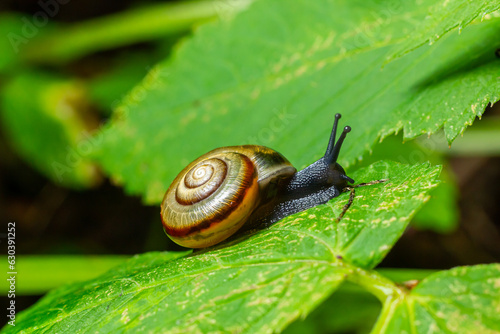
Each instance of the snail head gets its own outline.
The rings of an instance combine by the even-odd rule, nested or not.
[[[351,130],[351,126],[345,126],[338,140],[335,142],[339,119],[341,118],[341,114],[337,113],[335,117],[334,123],[329,142],[326,152],[322,159],[324,163],[326,163],[331,172],[329,173],[331,178],[333,178],[332,182],[335,184],[345,184],[347,187],[347,182],[354,183],[353,179],[347,176],[344,170],[337,162],[341,147],[347,135]]]

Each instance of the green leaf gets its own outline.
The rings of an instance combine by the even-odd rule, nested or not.
[[[256,2],[232,20],[206,24],[200,27],[192,38],[180,45],[171,58],[154,68],[141,84],[135,87],[117,110],[114,119],[103,131],[103,144],[96,148],[95,156],[107,172],[131,194],[141,194],[147,203],[159,203],[172,180],[190,161],[216,147],[244,144],[259,144],[271,147],[283,153],[299,170],[319,158],[326,147],[334,114],[340,111],[343,115],[342,123],[351,125],[352,131],[347,138],[340,157],[340,164],[347,167],[359,159],[381,138],[404,128],[404,139],[409,139],[444,128],[449,143],[483,112],[486,105],[499,99],[500,85],[498,78],[500,63],[495,56],[495,49],[499,44],[500,18],[486,16],[483,22],[474,21],[459,35],[450,34],[431,46],[426,46],[384,66],[384,62],[395,46],[402,45],[409,35],[420,29],[428,10],[435,5],[435,1],[401,0],[391,13],[391,20],[380,20],[379,15],[388,9],[385,1],[295,1],[271,0]]]
[[[433,44],[444,35],[450,31],[458,27],[458,34],[466,26],[476,18],[484,19],[486,15],[500,9],[500,5],[497,1],[483,0],[466,1],[460,0],[443,0],[436,1],[435,5],[431,6],[428,11],[423,22],[419,22],[420,27],[414,31],[406,38],[402,45],[398,45],[397,50],[387,58],[390,60],[400,57],[426,43]]]
[[[97,127],[98,122],[89,111],[87,94],[84,85],[78,81],[62,79],[42,72],[21,73],[5,86],[1,96],[2,109],[0,115],[3,121],[2,125],[9,141],[16,150],[26,161],[55,182],[67,186],[78,188],[90,187],[100,182],[101,178],[94,164],[90,162],[88,157],[93,146],[97,144],[97,139],[91,137],[92,131]]]
[[[52,292],[31,308],[19,314],[15,330],[30,332],[74,332],[82,328],[92,332],[161,331],[167,328],[173,333],[221,331],[236,332],[277,332],[300,316],[304,316],[333,292],[342,281],[352,276],[369,276],[354,264],[369,268],[376,265],[389,250],[404,230],[412,216],[427,198],[426,193],[436,185],[439,168],[427,165],[406,166],[391,162],[381,162],[352,174],[361,182],[388,177],[388,182],[358,188],[354,203],[340,222],[335,221],[350,196],[346,192],[328,203],[283,219],[269,228],[243,234],[220,246],[196,252],[190,256],[171,261],[172,253],[146,253],[92,281],[67,286]],[[372,289],[384,291],[378,282]]]
[[[403,298],[393,302],[389,308],[391,312],[382,315],[379,319],[378,327],[372,333],[498,333],[500,329],[500,264],[492,264],[467,267],[459,267],[446,271],[433,274],[425,279]]]

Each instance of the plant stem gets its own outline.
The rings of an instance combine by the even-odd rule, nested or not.
[[[41,294],[70,282],[83,281],[94,278],[108,271],[109,269],[125,262],[131,256],[113,255],[101,255],[97,256],[79,255],[19,255],[16,259],[16,267],[18,274],[16,280],[16,295],[34,295]],[[0,284],[0,293],[6,295],[9,288],[7,284]],[[7,263],[7,258],[4,256],[0,258],[3,263]]]
[[[190,1],[179,3],[163,3],[142,8],[138,8],[101,18],[94,19],[66,27],[61,26],[48,32],[36,39],[30,41],[22,51],[22,55],[26,61],[58,64],[57,63],[69,61],[93,52],[160,38],[190,29],[194,23],[202,22],[220,15],[222,11],[233,12],[240,10],[247,5],[248,1],[237,2],[226,8],[221,8],[222,1],[208,0],[204,1]]]
[[[395,310],[398,306],[400,302],[404,299],[405,295],[403,288],[398,287],[395,283],[375,271],[369,271],[354,267],[351,275],[348,276],[348,280],[361,286],[377,297],[383,304],[382,310],[374,327],[373,328],[371,333],[385,333],[386,331],[387,322],[391,319]]]

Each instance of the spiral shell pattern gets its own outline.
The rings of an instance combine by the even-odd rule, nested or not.
[[[174,181],[165,196],[162,206],[162,219],[165,231],[175,242],[184,246],[194,248],[205,247],[219,242],[238,230],[251,213],[255,206],[258,193],[257,172],[252,162],[247,156],[237,153],[224,153],[204,159],[198,159],[187,167]]]
[[[197,203],[213,194],[220,186],[226,177],[228,166],[224,161],[219,158],[212,158],[200,162],[190,170],[187,173],[176,190],[176,198],[177,202],[183,205],[189,205]]]
[[[289,177],[295,173],[296,169],[279,153],[266,147],[251,145],[218,148],[200,157],[187,166],[174,180],[166,193],[162,202],[161,215],[164,230],[171,239],[179,245],[191,248],[201,248],[210,246],[218,243],[232,235],[245,223],[262,200],[266,201],[270,196],[274,196],[275,191],[269,190],[277,185],[276,180]]]

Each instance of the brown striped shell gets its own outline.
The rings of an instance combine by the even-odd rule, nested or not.
[[[209,152],[189,164],[174,180],[165,194],[161,207],[161,217],[165,232],[173,241],[182,246],[192,248],[202,248],[216,244],[226,239],[242,227],[262,201],[262,196],[269,197],[268,186],[278,178],[291,177],[296,171],[289,161],[278,152],[263,146],[246,145],[219,148]]]

